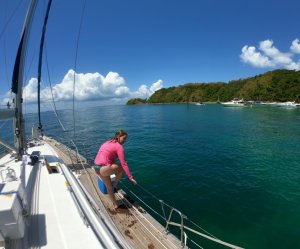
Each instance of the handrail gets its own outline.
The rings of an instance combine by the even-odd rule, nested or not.
[[[169,225],[171,225],[187,229],[188,230],[205,238],[215,242],[231,248],[234,249],[244,249],[244,248],[228,243],[216,238],[214,238],[212,237],[199,232],[186,226],[182,226],[181,224],[173,222],[168,222]],[[187,243],[183,244],[186,245],[186,244]]]
[[[186,245],[183,241],[184,237],[184,230],[183,219],[187,217],[180,212],[180,211],[175,208],[171,208],[171,209],[168,220],[166,220],[166,226],[165,228],[167,232],[168,230],[169,225],[173,225],[175,224],[179,226],[181,231],[181,235],[180,237],[182,248],[185,244]],[[176,212],[180,215],[181,219],[181,224],[175,223],[170,221],[174,210]]]
[[[200,227],[198,227],[207,233],[207,234],[202,233],[184,225],[184,220],[188,220],[186,214],[185,216],[182,212],[175,208],[169,205],[162,200],[160,200],[150,192],[139,185],[138,185],[140,188],[157,200],[161,203],[162,211],[164,215],[164,216],[160,215],[147,204],[133,193],[134,192],[130,191],[132,193],[141,201],[153,211],[161,217],[166,223],[165,228],[166,232],[170,232],[169,231],[168,229],[170,225],[175,226],[180,228],[180,234],[181,246],[183,247],[187,246],[187,239],[188,237],[185,231],[189,231],[193,233],[203,237],[207,239],[227,247],[234,249],[245,249],[227,242],[221,240],[212,235]],[[179,214],[179,215],[181,219],[180,223],[178,223],[171,221],[172,216],[174,211]],[[167,220],[166,216],[164,207],[166,207],[170,208],[170,212]]]
[[[167,206],[171,208],[170,212],[169,217],[166,221],[166,226],[165,228],[167,232],[168,230],[169,225],[180,227],[181,234],[180,238],[182,247],[186,246],[186,240],[185,235],[187,238],[187,236],[184,229],[189,230],[189,231],[201,236],[205,238],[215,242],[231,248],[234,249],[243,249],[242,247],[236,246],[227,242],[225,242],[217,238],[212,237],[197,231],[188,227],[183,224],[184,219],[187,219],[187,216],[185,215],[177,209],[166,204]],[[172,222],[171,220],[173,212],[173,211],[177,212],[179,215],[181,219],[181,223]],[[160,200],[163,206],[164,202]]]

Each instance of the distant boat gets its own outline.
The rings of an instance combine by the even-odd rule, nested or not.
[[[194,104],[197,105],[206,105],[201,102],[198,102]]]
[[[290,108],[300,107],[300,104],[299,103],[295,103],[295,101],[286,101],[288,102],[283,102],[275,104],[279,107],[283,107]]]
[[[245,106],[245,103],[243,99],[233,99],[233,100],[226,102],[222,102],[221,104],[226,107],[241,107]]]

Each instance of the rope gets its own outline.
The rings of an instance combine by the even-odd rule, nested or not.
[[[146,206],[157,215],[161,218],[166,221],[165,217],[164,217],[152,208],[140,198],[127,187],[122,183],[123,186],[133,195],[141,202]]]
[[[161,199],[160,199],[153,194],[149,191],[143,187],[139,184],[137,186],[143,190],[145,192],[158,201],[161,201]]]

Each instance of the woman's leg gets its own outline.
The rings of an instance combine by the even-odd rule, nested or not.
[[[119,170],[118,169],[120,166],[116,164],[111,164],[113,165],[103,166],[102,166],[100,170],[97,172],[96,170],[96,173],[100,176],[103,181],[105,185],[110,198],[113,203],[115,209],[116,208],[118,207],[118,204],[115,198],[114,193],[114,192],[111,180],[110,175],[115,174],[117,174],[117,178],[119,176],[118,173]]]
[[[113,187],[116,188],[117,188],[118,183],[122,177],[124,171],[122,167],[119,165],[117,165],[119,167],[116,167],[116,176]],[[117,164],[113,164],[115,165]]]

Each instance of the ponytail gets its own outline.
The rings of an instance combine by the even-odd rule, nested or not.
[[[127,132],[124,131],[124,130],[120,130],[116,132],[114,137],[115,138],[111,139],[117,142],[120,136],[121,137],[125,135],[128,136]]]

